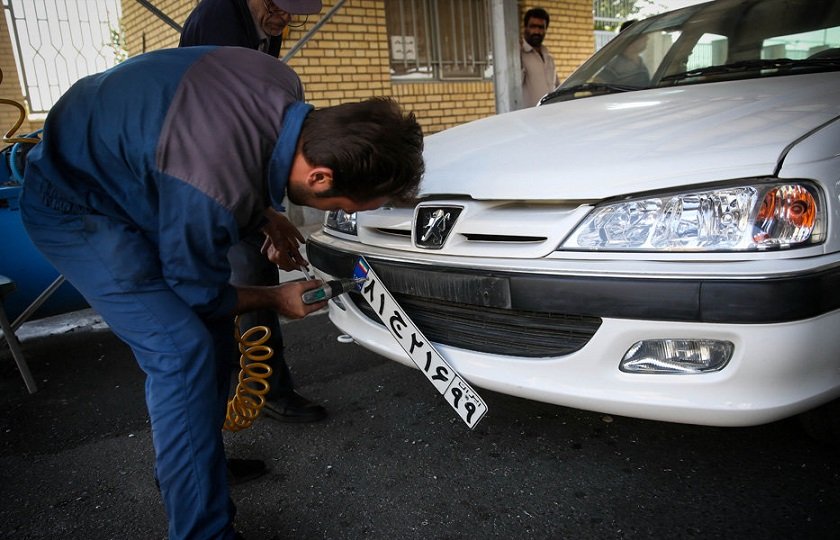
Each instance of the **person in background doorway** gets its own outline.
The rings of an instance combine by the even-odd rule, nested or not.
[[[523,22],[524,28],[520,51],[522,78],[523,107],[534,107],[542,97],[559,85],[559,79],[556,73],[555,60],[543,42],[549,23],[549,14],[542,8],[532,8],[525,13]]]
[[[210,45],[243,47],[263,52],[276,59],[279,55],[282,42],[282,34],[294,15],[318,14],[323,6],[320,0],[202,0],[186,19],[178,47]],[[268,381],[270,389],[264,411],[267,416],[282,422],[298,423],[320,421],[328,415],[326,409],[299,394],[285,359],[282,333],[277,314],[270,310],[262,310],[244,315],[240,318],[243,331],[255,326],[265,326],[271,331],[271,338],[267,344],[276,352],[271,362],[274,372]],[[231,249],[228,256],[232,269],[232,284],[246,286],[278,285],[279,280],[278,267],[287,272],[308,264],[299,252],[299,246],[305,238],[283,214],[271,216],[274,228],[283,233],[288,245],[287,257],[277,265],[268,260],[262,252],[265,236],[258,232],[246,237]],[[230,460],[231,478],[236,483],[260,476],[265,469],[263,464],[254,460]]]

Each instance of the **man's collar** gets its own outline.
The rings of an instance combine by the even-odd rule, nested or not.
[[[536,51],[536,49],[529,44],[523,37],[521,41],[523,50],[527,53],[534,51]]]
[[[284,111],[280,132],[269,163],[268,178],[268,185],[271,205],[274,209],[282,211],[282,205],[287,187],[289,175],[298,145],[298,141],[302,130],[302,125],[306,117],[313,108],[312,105],[302,102],[292,102]]]

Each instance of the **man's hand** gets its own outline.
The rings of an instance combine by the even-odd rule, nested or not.
[[[299,251],[299,246],[304,242],[304,238],[295,226],[283,215],[269,208],[264,211],[264,216],[268,221],[261,231],[267,236],[260,251],[272,262],[285,271],[289,271],[297,269],[308,264]]]
[[[283,284],[276,287],[271,287],[274,300],[274,310],[283,315],[289,318],[295,319],[304,317],[310,313],[317,311],[327,306],[327,301],[324,301],[308,305],[304,304],[301,298],[304,292],[318,287],[324,284],[319,280],[312,280],[310,281],[300,281]]]
[[[318,303],[307,305],[303,303],[301,297],[304,292],[318,287],[324,284],[319,280],[310,280],[306,281],[297,281],[284,283],[276,286],[260,287],[237,287],[237,303],[234,314],[239,314],[262,309],[271,309],[284,316],[291,319],[298,319],[323,308],[328,304],[326,300]]]

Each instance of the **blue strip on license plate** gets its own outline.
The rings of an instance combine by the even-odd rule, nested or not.
[[[368,278],[361,288],[361,294],[383,323],[421,371],[470,428],[474,428],[487,411],[487,406],[481,397],[472,388],[449,364],[415,325],[395,300],[364,258],[360,256],[354,268],[354,278]]]

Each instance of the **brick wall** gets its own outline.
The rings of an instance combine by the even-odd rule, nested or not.
[[[384,2],[380,0],[348,0],[305,46],[289,61],[304,81],[308,101],[319,107],[381,95],[392,96],[407,108],[415,112],[426,133],[432,133],[495,113],[495,97],[492,81],[428,82],[391,82],[390,78]],[[545,42],[555,56],[561,80],[586,59],[594,49],[591,0],[552,0],[541,2],[541,6],[548,10],[552,18]],[[126,47],[131,56],[154,49],[177,46],[178,34],[134,0],[123,0],[123,24],[126,34]],[[181,25],[196,4],[197,0],[152,0],[155,6]],[[301,28],[291,28],[281,56],[312,27],[311,23]],[[324,0],[322,14],[326,14],[336,2]],[[533,6],[520,3],[520,13]]]
[[[396,83],[390,86],[391,95],[408,109],[414,111],[423,126],[426,133],[433,133],[463,123],[495,114],[495,100],[493,84],[488,81],[476,81],[472,82],[458,82],[436,83],[432,82],[410,83]]]
[[[309,100],[317,107],[327,106],[379,95],[390,95],[389,64],[385,20],[384,3],[374,0],[348,0],[305,46],[291,59],[290,64],[300,74]],[[303,27],[291,29],[284,43],[283,54],[312,28],[310,23]],[[336,2],[324,1],[323,13],[327,12]]]
[[[125,32],[125,48],[131,57],[141,53],[164,48],[177,47],[179,39],[179,33],[135,0],[122,0],[122,26]],[[198,0],[150,0],[152,4],[178,24],[182,25],[188,15],[197,4]]]
[[[0,82],[0,98],[14,101],[26,107],[23,96],[13,51],[12,41],[4,12],[0,20],[0,70],[2,70],[2,82]],[[0,107],[0,134],[5,136],[19,119],[19,109],[13,105],[2,103]],[[22,136],[35,131],[43,127],[43,119],[29,119],[28,114],[23,123],[13,136]]]
[[[529,7],[543,7],[549,13],[550,22],[543,45],[548,47],[555,59],[559,77],[563,80],[593,54],[595,45],[594,40],[592,2],[588,0],[553,0],[530,4],[520,3],[520,10],[522,17]],[[520,16],[520,29],[523,23]]]

